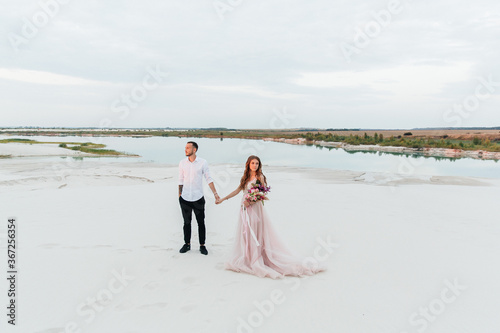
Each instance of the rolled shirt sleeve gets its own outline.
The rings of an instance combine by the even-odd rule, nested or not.
[[[183,163],[182,160],[179,164],[179,180],[178,185],[184,185],[184,174]]]
[[[205,177],[207,184],[209,184],[213,182],[213,179],[211,178],[209,169],[207,161],[204,161],[202,171],[203,169],[203,174]]]

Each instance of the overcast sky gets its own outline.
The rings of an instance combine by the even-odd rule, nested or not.
[[[0,51],[0,126],[179,127],[286,128],[310,127],[331,128],[400,128],[466,126],[500,126],[500,4],[498,0],[453,1],[437,0],[345,0],[287,0],[156,1],[66,0],[14,1],[0,0]]]

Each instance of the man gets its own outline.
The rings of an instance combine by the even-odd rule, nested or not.
[[[204,177],[213,193],[217,202],[220,200],[210,175],[207,161],[201,158],[196,156],[198,150],[198,146],[196,142],[191,141],[186,144],[185,151],[187,158],[180,161],[179,166],[179,200],[184,222],[183,230],[185,243],[179,252],[184,253],[190,250],[191,226],[192,212],[194,212],[198,225],[199,240],[200,246],[200,252],[206,256],[208,253],[205,244],[206,231],[204,221],[205,215],[204,211],[205,201],[203,194],[202,178]]]

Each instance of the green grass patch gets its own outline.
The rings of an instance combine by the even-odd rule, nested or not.
[[[37,143],[37,141],[28,139],[16,139],[12,138],[14,139],[4,139],[0,140],[0,143]]]
[[[107,149],[99,149],[84,147],[78,147],[80,148],[79,150],[83,152],[101,155],[112,155],[114,156],[127,155],[127,154],[113,150]]]

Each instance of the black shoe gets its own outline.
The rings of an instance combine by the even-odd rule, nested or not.
[[[182,248],[178,251],[181,253],[184,253],[190,250],[190,245],[188,244],[184,244]]]
[[[205,246],[200,246],[200,252],[204,255],[208,255],[208,252]]]

